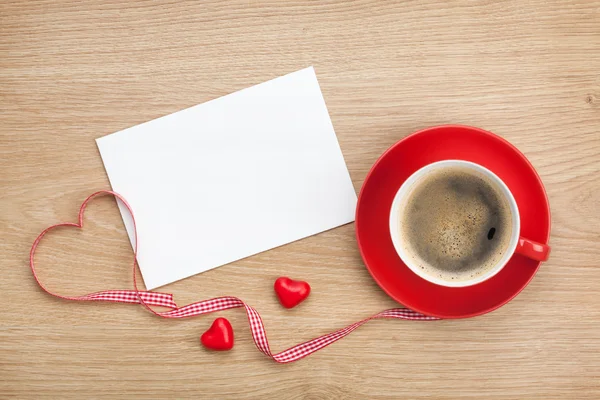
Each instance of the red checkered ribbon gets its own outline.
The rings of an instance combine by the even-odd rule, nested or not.
[[[62,223],[51,226],[41,232],[34,242],[30,252],[30,266],[34,277],[39,286],[46,292],[61,299],[76,301],[104,301],[141,304],[152,313],[163,318],[186,318],[234,308],[244,307],[247,315],[253,339],[256,346],[262,353],[279,363],[287,363],[299,360],[343,338],[372,319],[436,320],[437,318],[424,315],[406,308],[398,308],[386,310],[330,333],[297,345],[278,353],[273,354],[270,348],[262,320],[258,312],[252,307],[235,297],[222,297],[196,302],[182,307],[178,307],[171,294],[138,290],[136,276],[136,262],[138,243],[136,226],[131,207],[121,195],[111,191],[99,191],[89,196],[81,206],[77,223]],[[61,227],[71,227],[82,228],[84,212],[87,205],[91,200],[102,195],[112,195],[123,203],[132,217],[134,232],[134,251],[133,276],[134,290],[111,290],[92,293],[81,296],[62,296],[49,291],[40,281],[35,271],[34,262],[34,257],[37,247],[42,239],[49,231]],[[156,311],[150,306],[160,306],[171,309],[167,311]]]

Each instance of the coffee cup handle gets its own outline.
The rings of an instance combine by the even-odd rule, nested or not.
[[[550,252],[550,248],[548,245],[540,243],[527,239],[523,237],[519,237],[519,240],[516,248],[515,253],[520,254],[528,258],[538,261],[544,261],[548,260]]]

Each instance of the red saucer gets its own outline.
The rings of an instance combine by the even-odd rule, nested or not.
[[[473,286],[462,288],[445,287],[433,284],[414,274],[401,260],[395,251],[389,233],[389,211],[395,194],[401,185],[410,175],[427,164],[446,159],[458,159],[475,162],[489,169],[502,179],[512,192],[518,205],[521,219],[521,236],[542,243],[548,243],[550,228],[550,213],[548,201],[542,182],[533,167],[521,152],[505,140],[489,132],[473,127],[451,125],[429,128],[415,133],[396,143],[379,158],[366,177],[358,199],[355,228],[359,248],[366,267],[380,287],[394,299],[407,307],[425,314],[442,318],[464,318],[485,314],[505,304],[517,295],[532,279],[541,263],[515,254],[505,267],[491,279]]]

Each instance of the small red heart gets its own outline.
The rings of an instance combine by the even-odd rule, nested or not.
[[[279,277],[274,284],[274,289],[282,305],[287,308],[292,308],[294,307],[306,299],[310,293],[310,285],[306,282],[293,280],[287,277]]]
[[[224,318],[216,318],[208,330],[201,335],[201,342],[206,348],[214,350],[224,351],[232,349],[234,342],[234,336],[233,329],[229,321]]]

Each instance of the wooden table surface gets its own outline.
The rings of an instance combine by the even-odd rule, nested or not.
[[[264,398],[309,399],[388,398],[599,399],[600,391],[600,1],[318,1],[238,1],[5,1],[0,2],[0,235],[0,398],[70,399],[93,398]],[[94,138],[206,101],[313,64],[357,192],[373,162],[387,147],[415,130],[438,124],[461,123],[489,129],[516,144],[536,167],[546,187],[552,210],[551,258],[519,297],[493,313],[467,320],[433,322],[375,321],[315,355],[291,365],[277,365],[255,350],[243,310],[218,313],[232,321],[238,343],[230,353],[210,353],[198,345],[198,336],[211,324],[212,316],[176,321],[156,319],[136,305],[68,303],[46,295],[35,285],[28,267],[28,251],[35,236],[47,225],[75,219],[79,203],[92,191],[110,188]],[[224,295],[241,296],[262,313],[273,349],[278,351],[395,305],[374,283],[361,262],[351,224],[166,286],[180,303]],[[129,288],[131,250],[114,200],[104,198],[90,206],[86,231],[61,231],[42,243],[38,259],[41,278],[54,290],[64,294],[81,294],[108,288]],[[277,304],[271,286],[280,274],[304,278],[312,284],[313,294],[302,306],[288,312]]]

